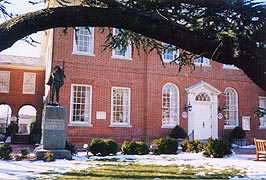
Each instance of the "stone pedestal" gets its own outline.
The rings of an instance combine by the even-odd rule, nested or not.
[[[66,150],[65,151],[66,139],[66,122],[67,112],[64,106],[46,106],[44,109],[43,113],[42,126],[42,133],[41,148],[37,150],[36,151],[37,160],[43,159],[44,154],[48,151],[50,151],[54,154],[56,159],[72,159],[72,157],[70,151]]]

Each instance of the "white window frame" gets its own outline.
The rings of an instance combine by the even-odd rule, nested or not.
[[[264,115],[264,116],[259,118],[260,123],[259,124],[259,129],[266,129],[266,115]],[[266,97],[264,96],[259,96],[259,107],[264,108],[266,108]]]
[[[73,54],[83,55],[94,56],[95,56],[94,51],[94,27],[75,27],[78,29],[81,29],[82,31],[86,31],[90,33],[89,35],[79,34],[79,31],[75,30],[74,32],[73,49]],[[78,50],[78,42],[81,35],[83,36],[87,36],[89,38],[87,42],[89,47],[88,50],[89,51],[84,51]],[[88,30],[87,28],[88,28],[90,29]]]
[[[197,59],[195,55],[194,58],[194,64],[197,66],[201,66],[210,67],[210,59],[203,56],[204,57],[197,57]],[[201,61],[196,61],[199,60]]]
[[[175,84],[171,83],[167,83],[163,86],[162,91],[162,124],[161,128],[172,128],[180,124],[180,116],[179,118],[180,110],[180,103],[179,90],[177,86]],[[167,104],[165,105],[164,99],[167,98],[163,95],[165,94],[164,92],[166,91],[170,91],[169,103],[170,107],[169,108]],[[166,114],[168,113],[163,110],[168,109],[169,109],[169,114]],[[165,116],[169,116],[168,118],[166,117],[165,119]],[[175,101],[177,102],[172,102]],[[171,89],[168,89],[169,88]],[[176,92],[173,92],[174,91]],[[173,94],[174,93],[176,94]]]
[[[238,70],[239,70],[239,68],[232,64],[233,65],[229,64],[223,64],[223,67],[221,68],[225,69]]]
[[[70,106],[70,121],[69,126],[80,126],[78,125],[85,126],[92,126],[91,119],[92,113],[92,87],[91,85],[77,84],[71,84],[71,89]],[[88,120],[80,121],[75,121],[73,120],[74,114],[74,107],[73,109],[74,103],[74,88],[77,87],[85,87],[86,89],[89,88],[89,92],[85,91],[90,95],[85,97],[85,101],[87,101],[88,102],[80,103],[79,104],[85,106],[85,108],[81,110],[83,110],[85,111],[85,115],[84,115],[87,119]],[[75,103],[77,104],[79,103]]]
[[[169,63],[175,59],[175,58],[179,56],[179,49],[175,50],[167,50],[163,52],[162,51],[162,56],[163,62],[168,63]],[[169,44],[162,42],[162,46],[164,47],[169,46]],[[167,58],[165,57],[169,57],[172,56],[171,58]],[[172,45],[171,45],[171,47],[176,47]],[[171,54],[169,56],[169,53],[173,53]]]
[[[116,48],[112,50],[112,58],[120,59],[131,60],[132,60],[132,50],[131,45],[128,45],[125,51],[125,54],[123,55],[118,54],[115,52],[121,51],[119,47]],[[118,34],[119,29],[115,28],[113,28],[113,33],[114,35]]]
[[[36,73],[34,73],[24,72],[23,85],[23,92],[21,93],[26,94],[35,94],[36,80]]]
[[[130,122],[130,118],[131,100],[131,90],[130,88],[122,87],[112,87],[111,90],[111,118],[110,127],[131,127]],[[115,122],[114,118],[114,94],[114,90],[119,90],[128,91],[128,99],[124,99],[123,97],[123,103],[124,101],[127,102],[125,101],[129,102],[127,104],[129,105],[125,105],[123,104],[121,105],[123,110],[122,109],[123,113],[120,118],[122,119],[122,122]],[[127,112],[129,113],[126,113]]]
[[[225,105],[226,109],[224,113],[225,116],[224,129],[232,129],[239,125],[238,108],[238,94],[236,90],[233,88],[229,87],[225,89],[224,93]],[[226,92],[229,91],[229,90],[235,93],[235,100],[232,99],[232,97],[229,97],[229,100],[230,102],[227,101],[228,97],[227,99],[226,95],[227,97]],[[231,124],[232,120],[233,119],[229,119],[233,116],[230,115],[233,114],[234,110],[235,112],[235,124]],[[232,101],[235,101],[235,104],[232,103]],[[229,116],[228,119],[227,121],[227,116]],[[228,120],[229,124],[227,122]],[[235,106],[235,111],[234,109]]]
[[[0,71],[0,93],[9,93],[10,81],[10,71]]]

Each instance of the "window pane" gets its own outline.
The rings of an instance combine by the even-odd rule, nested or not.
[[[162,125],[176,125],[178,124],[179,116],[179,95],[178,90],[176,86],[172,84],[167,84],[163,87],[162,102]]]
[[[195,55],[194,63],[197,65],[210,65],[210,59],[209,59],[205,57],[196,57]]]
[[[179,51],[178,53],[178,50],[176,50],[175,46],[167,44],[168,43],[162,43],[163,47],[168,47],[171,49],[167,49],[163,51],[162,57],[164,61],[171,61],[175,59],[178,55]]]
[[[35,90],[36,78],[36,73],[24,73],[23,88],[23,94],[35,94]]]
[[[128,124],[129,126],[130,110],[130,89],[126,88],[112,88],[112,124]]]
[[[0,92],[3,92],[8,93],[9,91],[10,76],[10,72],[8,71],[0,71]]]
[[[75,50],[79,52],[92,53],[93,53],[93,27],[86,28],[84,27],[78,27],[78,30],[76,30],[76,35],[75,33],[76,38],[75,41],[76,45],[76,49]]]
[[[230,126],[237,126],[238,124],[238,109],[237,98],[237,94],[235,90],[230,88],[229,88],[224,91],[225,104],[226,109],[225,112],[225,123],[223,124]]]
[[[72,88],[72,105],[71,103],[72,111],[72,122],[79,122],[90,123],[90,119],[91,115],[90,113],[91,105],[91,87],[89,86],[73,85]]]
[[[129,45],[125,48],[121,48],[123,47],[121,46],[116,47],[113,51],[113,56],[115,56],[125,58],[131,58],[131,45]],[[116,28],[115,27],[113,32],[115,36],[116,35],[120,33],[120,30]]]

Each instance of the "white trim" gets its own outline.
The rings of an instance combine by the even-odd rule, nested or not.
[[[111,58],[114,59],[127,60],[133,60],[133,58],[132,57],[128,57],[124,56],[112,55],[115,53],[113,51],[115,50],[112,50],[112,54]]]
[[[88,45],[92,47],[88,49],[91,51],[86,52],[82,51],[78,51],[77,48],[76,30],[74,30],[73,43],[73,49],[72,54],[79,55],[95,56],[94,51],[94,27],[88,27],[92,30],[90,30],[91,34],[91,43]],[[85,28],[83,27],[76,27],[79,28]]]
[[[164,63],[169,63],[175,59],[165,59],[164,57],[164,53],[166,52],[162,52],[162,58]],[[180,54],[179,49],[177,49],[172,51],[173,53],[173,57],[175,57],[179,56],[179,52]],[[167,46],[170,44],[162,42],[162,46]],[[174,45],[173,47],[175,47]]]
[[[196,121],[197,117],[194,117],[194,111],[197,110],[197,106],[202,104],[203,105],[210,105],[211,111],[210,109],[211,121],[211,134],[212,138],[218,138],[218,95],[222,92],[217,89],[211,85],[206,82],[202,81],[200,82],[195,84],[185,89],[187,93],[187,103],[190,103],[192,107],[192,111],[188,111],[188,132],[191,132],[192,130],[197,131],[195,128],[194,122]],[[210,96],[210,101],[195,101],[196,96],[203,92]]]
[[[195,55],[194,57],[194,63],[196,66],[200,66],[203,67],[201,66],[207,67],[211,67],[210,60],[210,59],[205,57],[201,57],[195,58]],[[201,59],[199,58],[203,58],[203,62],[195,62],[196,59]],[[207,59],[208,61],[206,64]]]
[[[239,68],[233,65],[227,64],[223,64],[223,67],[221,68],[226,69],[235,70],[239,70]]]
[[[35,94],[36,82],[36,73],[24,72],[23,81],[23,87],[22,94]],[[32,91],[26,91],[29,90],[26,86],[27,85],[29,85],[27,84],[32,83],[33,85],[32,89],[31,90]],[[32,76],[33,77],[32,82],[28,82],[26,85],[26,83],[25,81],[30,79],[25,79],[29,77],[27,76]]]
[[[121,124],[110,124],[109,127],[118,127],[127,128],[131,128],[132,126],[131,125]]]
[[[131,89],[127,87],[124,87],[112,86],[111,91],[111,112],[110,127],[131,127],[130,123],[130,119],[131,113],[130,115],[131,103]],[[114,106],[113,101],[113,90],[116,89],[128,90],[128,115],[127,119],[128,117],[128,122],[124,122],[124,121],[120,123],[117,123],[113,122],[113,104]]]
[[[71,88],[70,101],[70,109],[69,118],[69,122],[68,126],[92,126],[92,122],[91,124],[92,118],[91,119],[92,113],[92,87],[91,85],[77,84],[71,84]],[[87,87],[91,88],[90,89],[90,93],[89,100],[90,100],[89,107],[88,106],[89,110],[89,117],[88,121],[72,121],[73,113],[73,90],[74,86]]]
[[[122,55],[117,55],[115,54],[116,50],[116,48],[112,50],[112,54],[111,58],[116,59],[131,60],[132,60],[132,49],[131,44],[129,44],[126,49],[125,51],[125,55],[124,56]],[[116,35],[116,30],[120,30],[116,28],[113,28],[113,35]]]
[[[10,85],[10,73],[11,75],[10,71],[2,71],[1,69],[0,73],[1,71],[4,75],[5,74],[5,72],[8,77],[7,82],[8,80],[7,84],[8,82],[8,86],[6,91],[0,89],[0,93],[9,93]]]
[[[161,94],[162,92],[162,97],[161,101],[162,101],[161,107],[162,109],[161,113],[163,113],[163,107],[164,108],[163,104],[163,100],[164,96],[163,97],[164,91],[164,87],[165,89],[167,85],[173,86],[176,89],[177,93],[176,91],[177,95],[176,93],[177,99],[177,112],[173,112],[176,114],[177,114],[177,118],[174,124],[174,120],[173,123],[169,124],[163,124],[163,114],[162,114],[161,118],[162,116],[161,123],[162,123],[161,128],[170,128],[175,127],[175,126],[180,124],[180,114],[179,116],[180,112],[180,94],[178,86],[176,84],[168,82],[169,83],[165,83],[161,90],[162,91]]]
[[[171,128],[171,129],[175,127],[177,125],[179,124],[177,124],[175,125],[161,125],[161,128],[164,129]]]
[[[226,91],[230,89],[233,91],[234,91],[234,92],[236,96],[236,101],[235,99],[236,103],[235,105],[236,107],[236,124],[234,125],[225,125],[224,123],[224,129],[232,129],[236,127],[237,126],[239,126],[239,117],[238,113],[239,115],[238,102],[238,95],[237,91],[233,88],[231,87],[227,87],[224,91],[224,95]]]

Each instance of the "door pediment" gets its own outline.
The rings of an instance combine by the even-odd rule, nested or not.
[[[217,95],[221,94],[221,90],[220,92],[219,90],[208,83],[204,81],[200,81],[200,82],[193,85],[185,89],[188,94],[194,93],[202,91],[207,91],[211,93],[213,95],[219,96]]]

